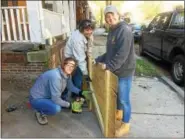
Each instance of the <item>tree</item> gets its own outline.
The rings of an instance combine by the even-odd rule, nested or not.
[[[174,5],[174,10],[180,10],[184,9],[183,5],[176,5],[175,7]]]
[[[161,12],[161,6],[162,2],[160,1],[144,1],[139,7],[144,14],[144,18],[147,20],[150,20],[151,19],[156,15]]]

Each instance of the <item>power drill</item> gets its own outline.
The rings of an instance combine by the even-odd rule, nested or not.
[[[85,100],[84,98],[77,97],[75,101],[72,102],[72,107],[71,105],[72,111],[72,113],[75,113],[80,114],[82,111],[82,106]]]
[[[82,111],[82,105],[84,104],[85,100],[86,100],[90,99],[88,97],[88,93],[90,93],[90,91],[82,91],[82,97],[78,96],[72,103],[71,105],[72,113],[75,113],[80,114]],[[82,86],[83,90],[89,90],[89,82],[91,82],[91,80],[89,76],[83,76],[83,85]]]

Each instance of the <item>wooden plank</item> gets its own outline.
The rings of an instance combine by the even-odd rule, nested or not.
[[[7,32],[9,42],[10,41],[11,41],[10,27],[9,20],[8,13],[7,9],[4,9],[5,13],[5,19]]]
[[[105,71],[105,78],[104,76],[105,80],[105,85],[104,83],[105,93],[104,91],[105,94],[104,99],[103,97],[105,103],[104,104],[103,106],[105,110],[105,115],[104,116],[105,120],[104,118],[104,124],[105,128],[104,133],[105,137],[109,137],[109,133],[110,135],[108,128],[109,130],[108,125],[109,119],[108,121],[109,117],[108,118],[109,114],[109,110],[108,112],[109,109],[108,109],[111,102],[109,102],[109,88],[108,87],[109,83],[110,75],[109,71],[105,70],[104,73]]]
[[[99,106],[99,104],[98,103],[95,95],[94,92],[92,85],[92,83],[90,83],[90,87],[93,93],[92,94],[92,100],[95,108],[95,112],[98,120],[99,122],[99,123],[102,133],[104,133],[104,126],[101,112]]]
[[[118,77],[114,74],[110,72],[111,76],[110,74],[110,81],[111,83],[109,85],[110,89],[114,92],[112,93],[115,93],[115,95],[117,95],[118,89]]]
[[[96,98],[100,108],[100,110],[103,118],[104,124],[106,119],[105,116],[106,118],[106,112],[104,106],[105,104],[106,106],[106,101],[104,99],[106,98],[105,85],[105,74],[104,70],[102,70],[100,65],[94,65],[93,70],[93,72],[92,83]]]
[[[25,9],[24,8],[20,9],[22,10],[23,24],[24,30],[25,40],[28,40],[28,33],[26,24],[25,15]]]
[[[11,26],[12,24],[13,34],[13,40],[17,40],[17,37],[15,25],[15,16],[13,10],[15,9],[10,9],[11,17],[11,22],[12,20],[11,24],[12,22]]]
[[[106,71],[107,75],[107,91],[108,97],[107,95],[108,103],[106,107],[107,108],[106,112],[107,110],[107,118],[108,116],[106,123],[107,121],[107,130],[106,128],[107,133],[106,136],[109,137],[114,137],[115,135],[115,127],[116,129],[115,124],[116,120],[115,118],[117,103],[116,104],[117,100],[117,94],[116,96],[118,82],[117,78],[114,74],[109,71]]]
[[[2,26],[2,41],[5,41],[5,37],[4,26],[4,18],[2,13],[2,20],[1,18],[2,24],[1,22]]]
[[[17,17],[17,21],[18,29],[19,33],[18,31],[19,36],[19,40],[23,40],[22,33],[22,28],[21,30],[22,26],[21,28],[20,17],[20,11],[19,10],[21,9],[16,9]]]
[[[1,7],[1,9],[16,9],[25,8],[25,6],[12,6],[8,7]]]
[[[95,107],[98,107],[101,114],[102,122],[104,129],[102,131],[105,137],[115,137],[115,128],[116,130],[115,124],[116,120],[115,118],[117,103],[117,92],[118,80],[116,76],[114,74],[107,70],[103,70],[100,65],[92,65],[92,58],[90,59],[89,57],[88,62],[88,64],[89,74],[92,79],[92,87],[94,91],[94,93],[93,93],[95,98],[92,100],[96,99],[97,101],[97,106]],[[98,119],[100,116],[98,115],[97,114]]]
[[[18,0],[18,6],[26,6],[26,0]]]

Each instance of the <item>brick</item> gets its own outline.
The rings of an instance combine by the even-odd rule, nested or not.
[[[3,52],[2,55],[2,62],[13,63],[26,63],[27,61],[26,62],[26,57],[24,53],[10,52]]]
[[[1,66],[7,66],[9,64],[5,63],[1,63]]]
[[[36,70],[30,70],[29,68],[28,72],[36,72]]]

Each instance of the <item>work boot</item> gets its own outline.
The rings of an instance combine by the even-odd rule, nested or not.
[[[121,121],[123,117],[123,110],[117,110],[116,113],[116,120],[117,120]]]
[[[35,112],[35,115],[38,123],[42,125],[44,125],[48,124],[48,121],[46,115],[39,112]]]
[[[129,133],[130,128],[130,124],[128,123],[122,123],[120,128],[117,129],[115,135],[115,137],[120,137],[125,135]]]

